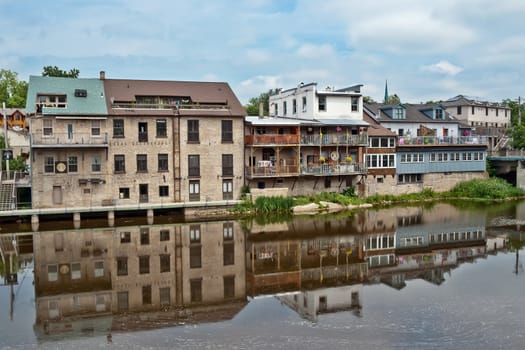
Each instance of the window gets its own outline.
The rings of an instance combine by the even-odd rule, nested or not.
[[[200,229],[200,225],[190,225],[190,268],[201,268],[201,257],[202,249],[200,242],[201,242]]]
[[[457,106],[457,114],[460,115],[462,114],[462,106]]]
[[[306,96],[303,96],[302,99],[302,112],[306,112],[307,108],[307,100]]]
[[[222,157],[222,176],[224,177],[229,176],[233,176],[233,155],[231,154],[223,154]]]
[[[45,157],[44,172],[47,173],[54,173],[55,171],[55,164],[54,157]]]
[[[233,180],[229,179],[225,180],[223,180],[223,200],[229,200],[233,199]]]
[[[159,288],[159,290],[160,302],[161,306],[165,306],[170,305],[170,288],[168,287],[161,287],[163,288]]]
[[[127,257],[117,257],[117,276],[127,276],[128,274],[128,270]]]
[[[475,108],[473,105],[471,108],[471,114],[474,115],[475,113]]]
[[[283,103],[283,115],[286,115],[287,113],[287,103],[285,100]]]
[[[235,257],[234,246],[234,242],[232,241],[224,241],[223,246],[223,265],[226,266],[230,265],[234,265]]]
[[[80,279],[81,277],[81,264],[79,263],[71,263],[71,278],[74,279]]]
[[[202,279],[191,279],[190,282],[190,288],[191,302],[201,302],[202,300]]]
[[[351,97],[351,111],[353,112],[357,112],[359,109],[359,97]]]
[[[159,185],[159,197],[169,197],[169,186],[165,185],[161,185],[160,187]]]
[[[129,232],[121,232],[120,235],[120,243],[130,243],[131,241],[131,233]]]
[[[124,120],[122,119],[114,119],[113,122],[113,138],[124,138],[125,134],[124,133]]]
[[[199,120],[188,120],[188,142],[193,143],[198,143],[199,141]]]
[[[72,156],[68,157],[68,172],[70,173],[74,173],[78,172],[78,160],[76,156]]]
[[[168,154],[158,154],[158,172],[162,172],[169,171],[168,168]]]
[[[93,172],[101,172],[101,157],[99,156],[94,156],[92,157],[91,170]]]
[[[422,174],[399,174],[398,177],[398,184],[404,184],[417,183],[421,183],[422,181]]]
[[[103,277],[104,275],[104,261],[95,261],[94,264],[94,277]]]
[[[117,292],[117,310],[122,312],[123,311],[127,311],[129,308],[129,300],[128,291]]]
[[[119,188],[119,199],[129,199],[130,197],[130,195],[129,188]]]
[[[43,107],[54,108],[66,108],[66,96],[64,95],[42,95],[38,96],[38,102],[39,108]]]
[[[148,256],[139,256],[139,273],[142,274],[148,274],[150,271],[150,257]]]
[[[274,115],[277,116],[278,116],[278,103],[275,103],[274,108]]]
[[[136,156],[137,166],[137,172],[147,172],[147,155],[145,154],[139,154]]]
[[[234,298],[235,296],[235,276],[224,276],[223,279],[224,293],[224,297],[225,299],[230,298]]]
[[[297,103],[296,99],[293,99],[292,104],[292,110],[293,114],[296,114],[297,112]]]
[[[230,120],[222,120],[221,125],[221,139],[222,143],[228,143],[233,142],[233,122]]]
[[[394,112],[393,119],[406,119],[405,112],[404,108],[394,108]]]
[[[44,119],[43,122],[43,136],[53,136],[53,120],[49,119]]]
[[[443,120],[444,118],[444,111],[441,109],[435,109],[435,119],[439,120]]]
[[[395,155],[393,154],[371,154],[367,155],[367,167],[370,168],[391,168],[395,167]]]
[[[114,155],[114,172],[117,173],[125,173],[125,156],[123,155]]]
[[[170,231],[168,230],[160,230],[160,241],[169,241],[170,239]]]
[[[170,272],[170,255],[168,254],[161,254],[160,257],[160,271],[161,273],[166,272]]]
[[[321,111],[326,111],[326,96],[318,96],[318,110]]]
[[[57,281],[58,279],[58,266],[56,265],[48,265],[47,268],[48,281],[51,282]]]
[[[224,241],[232,241],[233,239],[233,222],[225,222],[227,223],[223,223],[223,237]]]
[[[198,155],[189,155],[188,158],[188,176],[197,177],[201,176],[200,175],[200,156]]]
[[[140,241],[141,245],[149,245],[150,242],[149,237],[149,228],[147,227],[142,227],[144,228],[140,228]]]
[[[190,243],[200,243],[201,238],[200,237],[200,225],[190,225]]]
[[[167,123],[166,119],[157,119],[156,122],[156,137],[159,138],[166,138],[167,136]]]
[[[189,183],[189,200],[192,201],[199,201],[200,199],[200,181],[196,180],[190,180]]]
[[[92,120],[91,123],[91,136],[100,136],[101,132],[101,124],[100,120]]]
[[[147,286],[142,286],[142,304],[145,305],[150,305],[152,302],[152,295],[151,290],[152,292],[151,285],[145,285]]]
[[[138,141],[141,142],[148,142],[148,132],[147,123],[145,122],[139,122],[138,125]]]

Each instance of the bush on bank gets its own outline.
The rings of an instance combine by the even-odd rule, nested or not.
[[[440,193],[435,192],[431,189],[425,189],[417,193],[398,195],[376,195],[364,198],[358,198],[353,191],[346,191],[345,193],[325,192],[308,196],[292,197],[258,197],[254,203],[249,196],[243,196],[243,201],[232,210],[237,213],[260,213],[283,212],[290,212],[294,206],[316,203],[318,204],[322,201],[336,203],[346,206],[351,205],[357,205],[365,203],[382,205],[391,203],[423,201],[441,199],[472,199],[493,200],[518,198],[525,195],[525,191],[515,187],[504,180],[494,177],[487,179],[479,179],[463,182],[455,186],[451,191]]]

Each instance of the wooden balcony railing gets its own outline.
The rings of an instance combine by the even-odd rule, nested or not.
[[[262,135],[245,135],[245,145],[277,145],[294,144],[299,145],[299,135],[295,134],[266,134]]]
[[[360,163],[341,163],[332,165],[330,164],[311,164],[305,167],[301,167],[300,171],[301,175],[318,175],[329,176],[342,175],[363,174],[367,172],[367,168],[364,164]]]
[[[297,165],[283,165],[281,166],[258,166],[246,167],[246,176],[250,178],[254,178],[261,177],[259,178],[268,177],[280,177],[299,176],[299,169]]]

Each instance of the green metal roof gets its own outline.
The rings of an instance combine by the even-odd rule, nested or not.
[[[30,76],[28,90],[26,109],[27,113],[36,113],[37,95],[66,95],[66,108],[44,108],[43,113],[57,115],[107,115],[107,109],[103,81],[99,79],[67,78],[56,77]],[[75,90],[85,90],[88,96],[82,97],[75,96]]]

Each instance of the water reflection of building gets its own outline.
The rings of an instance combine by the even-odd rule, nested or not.
[[[352,311],[357,316],[361,316],[362,302],[362,284],[356,284],[337,287],[322,288],[294,293],[286,294],[278,296],[278,299],[295,311],[302,317],[317,322],[318,314],[333,313],[345,311]]]
[[[311,290],[316,288],[361,282],[366,279],[368,266],[364,259],[363,250],[363,237],[357,231],[354,221],[350,219],[332,220],[318,219],[293,220],[288,226],[278,228],[277,232],[250,232],[247,239],[246,250],[246,262],[248,294],[253,295],[279,293],[284,291]]]
[[[244,238],[238,224],[231,222],[188,224],[149,225],[98,229],[83,229],[72,231],[57,231],[35,234],[34,245],[35,266],[36,330],[38,334],[54,334],[66,332],[108,332],[121,330],[155,328],[177,324],[181,322],[203,322],[233,317],[245,304]],[[222,247],[222,254],[217,254],[216,247]]]

